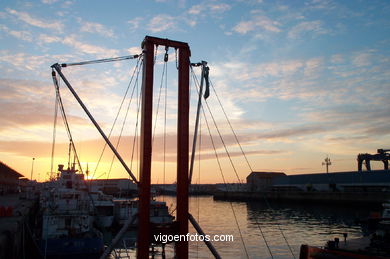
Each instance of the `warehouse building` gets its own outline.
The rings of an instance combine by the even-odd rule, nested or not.
[[[15,193],[19,191],[20,190],[19,185],[19,178],[24,177],[24,176],[2,162],[0,162],[0,195],[1,195],[9,193]]]

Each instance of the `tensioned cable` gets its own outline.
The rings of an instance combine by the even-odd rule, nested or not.
[[[158,116],[160,103],[161,96],[164,80],[164,76],[168,76],[166,75],[167,69],[167,62],[164,62],[163,68],[160,85],[158,98],[156,110],[154,125],[153,132],[152,140],[152,144],[153,146],[156,129]]]
[[[123,56],[119,57],[109,58],[95,60],[78,62],[72,63],[63,63],[62,62],[61,67],[66,67],[80,65],[85,65],[92,64],[103,63],[119,61],[127,60],[132,59],[136,59],[140,57],[142,55],[138,55],[139,54],[135,55]]]
[[[168,78],[168,71],[166,71],[165,83],[164,102],[164,128],[163,132],[164,136],[163,141],[163,183],[165,187],[166,168],[166,137],[167,119],[167,96]]]
[[[75,157],[81,173],[83,173],[83,169],[82,169],[81,165],[76,148],[74,144],[73,139],[65,111],[63,104],[62,99],[60,94],[58,81],[54,74],[52,74],[52,76],[56,91],[56,98],[58,98],[58,101],[61,113],[62,118],[66,128],[66,130],[70,144],[74,152]]]
[[[210,79],[210,83],[220,106],[221,107],[225,117],[235,138],[236,141],[239,146],[240,150],[244,157],[248,166],[252,173],[253,171],[253,170],[243,149],[234,130],[230,121],[223,106],[217,93],[211,80]]]
[[[225,116],[225,117],[227,120],[231,130],[234,136],[236,141],[238,144],[243,155],[245,159],[247,164],[251,171],[253,171],[251,166],[243,149],[233,128],[224,108],[218,96],[214,86],[210,79],[210,83],[217,98],[218,102],[220,105]],[[280,227],[279,223],[278,225],[279,231],[280,231],[293,257],[295,258],[295,256],[290,245],[281,228]],[[264,241],[265,241],[266,245],[269,250],[271,256],[272,258],[272,254],[267,242],[259,225],[257,224],[259,228],[262,233]],[[273,210],[265,196],[264,197],[268,207],[273,211]],[[207,102],[206,100],[206,105],[208,106]],[[256,221],[258,220],[256,219],[255,219]]]
[[[288,241],[284,234],[283,230],[281,228],[279,223],[275,224],[277,225],[279,230],[285,241],[288,247],[290,252],[292,255],[294,259],[296,258]],[[275,211],[270,205],[267,199],[264,194],[264,196],[263,197],[269,209],[274,213]]]
[[[137,103],[137,109],[136,124],[134,132],[133,142],[132,149],[130,165],[130,168],[132,168],[134,153],[137,153],[137,157],[136,158],[137,160],[139,152],[134,152],[135,147],[137,144],[137,148],[136,148],[138,151],[138,140],[137,142],[138,131],[139,117],[140,111],[142,91],[141,90],[138,95],[138,81],[137,82],[137,94],[138,98]],[[140,176],[140,172],[138,170],[138,180]]]
[[[239,184],[242,184],[241,180],[238,175],[237,171],[235,167],[231,157],[221,133],[216,123],[216,121],[210,108],[208,104],[208,102],[206,98],[205,100],[206,106],[208,110],[213,122],[218,134],[221,141],[223,145],[230,162],[231,165],[236,176],[238,180]],[[195,80],[197,84],[198,82],[197,77],[195,75]],[[194,72],[192,68],[191,66],[191,70],[194,75]],[[203,105],[202,106],[203,108]]]
[[[139,73],[138,72],[135,81],[135,83],[131,94],[129,102],[122,125],[119,136],[117,141],[116,146],[115,148],[118,149],[122,135],[123,131],[125,125],[132,101],[135,89],[138,84]],[[107,180],[109,177],[112,169],[113,163],[114,161],[116,156],[114,155],[113,155],[110,166],[109,171],[107,175]]]
[[[202,137],[202,128],[201,117],[199,117],[199,135],[198,154],[198,186],[200,185],[201,169],[201,155]],[[197,198],[197,221],[199,225],[200,223],[200,206],[199,195],[198,193],[196,200]],[[197,259],[199,255],[199,249],[198,242],[196,243],[197,253]]]
[[[52,138],[52,142],[51,159],[51,163],[50,176],[50,180],[52,180],[53,176],[54,159],[55,149],[56,134],[56,130],[58,114],[58,110],[59,102],[58,104],[58,99],[56,96],[55,101],[55,105],[54,118],[54,122]],[[57,96],[57,91],[55,88],[56,94]],[[56,83],[54,82],[53,82],[54,84]],[[58,83],[58,80],[57,81]]]
[[[161,78],[159,91],[155,118],[152,137],[152,147],[153,145],[155,136],[158,117],[161,98],[162,91],[163,85],[164,87],[164,118],[163,139],[163,184],[165,184],[166,162],[166,129],[167,101],[167,85],[168,71],[167,67],[168,57],[168,49],[167,46],[165,50],[164,63]]]
[[[215,94],[224,114],[232,131],[236,140],[247,163],[251,171],[253,171],[245,154],[235,132],[225,111],[215,89],[213,85],[210,80],[210,82],[211,84]],[[255,216],[255,221],[258,228],[261,234],[269,253],[272,259],[273,257],[274,259],[272,252],[264,234],[264,233],[258,222],[256,217]]]
[[[218,165],[224,184],[225,188],[228,190],[227,185],[219,158],[211,132],[207,118],[202,104],[201,109],[205,119],[206,124],[209,134],[210,138],[217,161]],[[249,258],[249,256],[243,237],[234,208],[232,203],[230,200],[229,204],[230,203],[231,208],[235,221],[244,249],[247,258]],[[198,88],[198,84],[197,86],[198,81],[192,68],[191,66],[191,71],[194,78],[194,84],[197,91],[199,91]]]
[[[210,79],[210,83],[218,101],[221,107],[225,117],[229,125],[231,130],[240,149],[245,159],[248,166],[253,173],[253,170],[243,149],[234,130],[230,121],[223,106],[217,93],[214,86]],[[288,242],[287,239],[284,234],[280,227],[280,225],[278,225],[280,231],[290,251],[294,258],[295,258],[295,256],[293,252],[291,247]],[[272,210],[273,210],[270,205],[268,201],[264,195],[264,198],[266,202],[268,207]],[[272,258],[273,258],[271,251],[269,248],[269,247],[265,238],[264,238],[267,248],[268,248]],[[258,226],[263,236],[263,233],[261,229],[257,223],[257,217],[256,219],[255,219]]]
[[[110,138],[121,110],[127,95],[133,80],[136,72],[138,71],[137,75],[138,74],[140,73],[140,64],[142,64],[142,62],[141,55],[140,57],[137,61],[137,63],[135,67],[134,68],[131,78],[124,95],[121,101],[120,106],[117,113],[111,128],[109,134],[108,133],[108,138]],[[100,164],[102,158],[104,153],[107,146],[107,144],[105,141],[102,151],[100,155],[96,166],[93,173],[92,178],[94,177]]]
[[[208,122],[205,115],[205,112],[202,105],[202,113],[204,114],[205,120],[208,130],[212,144],[216,157],[219,169],[223,179],[224,185],[227,191],[228,188],[223,172],[220,160],[219,160],[215,145],[211,132]],[[236,225],[238,229],[241,240],[247,257],[248,259],[249,257],[240,227],[239,226],[238,220],[232,203],[230,200],[230,204],[235,221]]]
[[[65,110],[60,93],[59,88],[59,81],[56,77],[56,73],[52,69],[52,76],[56,92],[56,98],[58,98],[58,101],[61,113],[62,118],[65,125],[68,136],[70,143],[70,148],[72,148],[74,153],[74,156],[76,160],[80,170],[81,174],[84,174],[83,171],[75,145],[73,141],[73,138],[71,132],[66,115]],[[88,191],[88,196],[91,201],[94,210],[96,213],[96,209],[94,201],[90,193]],[[88,187],[86,182],[84,180],[84,184]]]
[[[254,215],[255,218],[255,222],[262,236],[266,246],[271,257],[272,258],[274,258],[272,252],[263,232],[262,228],[261,228],[259,223],[258,222],[256,215]]]

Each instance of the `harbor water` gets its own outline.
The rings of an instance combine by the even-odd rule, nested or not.
[[[368,217],[372,208],[359,208],[333,207],[328,205],[320,206],[293,204],[283,204],[272,202],[234,202],[213,200],[213,196],[192,196],[190,200],[190,211],[207,235],[233,235],[234,241],[212,242],[216,249],[222,258],[247,258],[247,253],[249,258],[269,259],[268,258],[282,259],[299,258],[299,252],[301,244],[308,244],[322,247],[328,240],[332,240],[337,236],[343,243],[344,239],[343,233],[347,233],[347,240],[363,236],[362,229],[356,220]],[[213,257],[203,242],[190,242],[190,258],[209,258]],[[176,204],[175,197],[169,196],[158,196],[157,200],[165,201],[172,212],[175,208],[173,204]],[[172,258],[174,245],[168,244],[165,249],[167,258]],[[190,234],[196,234],[195,229],[190,225]],[[127,251],[126,254],[134,255],[134,251]],[[158,252],[155,258],[161,258]],[[123,254],[118,249],[116,254]]]

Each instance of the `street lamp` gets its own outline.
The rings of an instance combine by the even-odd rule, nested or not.
[[[33,179],[32,178],[33,174],[34,164],[35,159],[33,156],[32,161],[31,173],[31,177],[30,178],[32,182]]]
[[[322,165],[326,165],[326,172],[328,175],[328,168],[330,164],[331,166],[331,162],[329,157],[327,156],[324,161],[326,162],[322,162]]]

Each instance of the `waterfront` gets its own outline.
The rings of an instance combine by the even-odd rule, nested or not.
[[[322,246],[329,240],[338,237],[343,241],[343,233],[348,233],[348,239],[363,236],[360,226],[356,223],[356,219],[367,217],[369,213],[370,208],[352,208],[340,207],[299,205],[295,204],[282,204],[270,203],[273,209],[269,209],[268,205],[264,202],[240,202],[216,201],[210,196],[192,197],[190,199],[190,212],[197,220],[207,235],[234,235],[234,242],[212,242],[222,258],[246,258],[245,252],[234,217],[231,207],[232,204],[243,236],[244,242],[250,258],[266,259],[271,258],[259,228],[260,226],[275,259],[288,259],[293,258],[280,230],[282,230],[294,253],[295,258],[299,258],[300,245],[306,243],[311,245]],[[212,256],[203,242],[190,242],[190,258],[211,258]],[[175,197],[169,196],[160,196],[156,199],[166,201],[168,206],[175,203]],[[172,258],[173,246],[167,245],[166,250],[167,258]],[[196,234],[194,228],[190,225],[190,234]],[[158,254],[155,258],[161,258]],[[170,208],[174,210],[174,205]]]

